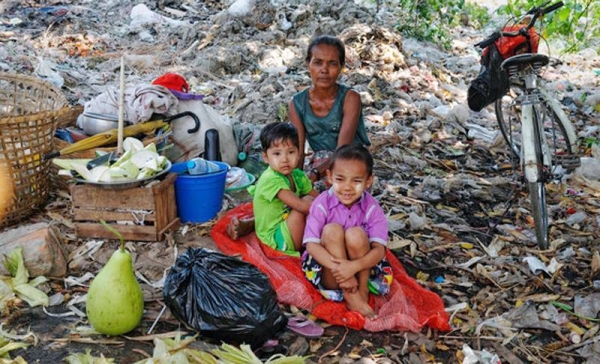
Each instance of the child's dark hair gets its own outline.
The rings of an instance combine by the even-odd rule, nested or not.
[[[271,146],[275,143],[288,140],[292,142],[295,147],[299,148],[299,141],[298,132],[294,125],[288,122],[274,122],[268,124],[263,127],[261,131],[259,136],[261,144],[262,150],[264,153]]]
[[[356,160],[362,162],[366,165],[367,169],[368,176],[371,176],[373,172],[374,162],[373,158],[371,154],[367,148],[362,145],[358,144],[346,144],[336,149],[332,156],[330,165],[328,169],[333,170],[336,160]]]
[[[325,45],[331,45],[336,47],[338,51],[340,65],[344,68],[345,62],[345,46],[343,42],[338,38],[333,36],[327,35],[321,35],[312,39],[307,49],[307,53],[305,61],[309,64],[312,58],[312,50],[315,46],[324,44]]]

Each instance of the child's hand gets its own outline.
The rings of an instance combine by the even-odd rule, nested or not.
[[[347,280],[354,277],[358,271],[355,262],[349,260],[336,258],[331,258],[332,262],[336,263],[331,270],[332,274],[336,280],[338,284]]]
[[[357,278],[353,277],[345,281],[339,283],[339,287],[343,290],[352,293],[356,292],[358,288],[358,283]]]

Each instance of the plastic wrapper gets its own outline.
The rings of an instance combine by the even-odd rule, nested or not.
[[[199,332],[204,336],[234,344],[246,343],[254,347],[259,347],[286,327],[287,319],[278,306],[276,294],[267,277],[253,265],[238,259],[204,248],[191,248],[178,257],[166,279],[163,292],[166,304],[176,318],[190,328]]]
[[[247,173],[243,168],[237,167],[233,167],[227,172],[226,183],[226,188],[235,188],[242,187],[246,186],[250,184],[250,180]]]

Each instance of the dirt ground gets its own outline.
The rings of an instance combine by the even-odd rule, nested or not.
[[[52,314],[70,312],[64,304],[44,309],[40,307],[34,308],[21,307],[17,309],[2,322],[13,331],[18,333],[33,332],[36,336],[36,342],[27,348],[11,352],[12,358],[20,356],[29,363],[61,363],[71,354],[88,352],[94,356],[115,359],[115,363],[133,363],[152,356],[155,338],[173,337],[176,332],[182,332],[184,337],[191,336],[196,333],[187,329],[166,311],[156,323],[152,314],[147,313],[139,326],[127,335],[115,337],[89,333],[86,320],[76,316],[58,317],[47,314],[44,310]],[[421,333],[382,332],[378,333],[348,329],[318,321],[325,329],[323,336],[317,339],[307,339],[289,330],[284,330],[277,338],[279,346],[274,351],[256,352],[261,359],[266,359],[270,356],[279,353],[290,355],[311,356],[307,363],[351,363],[356,361],[366,363],[419,363],[424,359],[418,355],[421,345],[426,345],[430,353],[437,357],[438,362],[450,363],[458,361],[449,352],[437,351],[435,341],[438,333],[425,330]],[[191,247],[202,247],[217,250],[211,238],[199,236],[192,238],[175,235],[181,250]],[[217,341],[200,335],[190,347],[202,350],[209,350],[219,345]],[[155,303],[146,303],[146,311],[157,312],[162,308],[158,299]],[[62,290],[63,294],[76,294],[86,290],[79,288],[70,290]],[[281,305],[284,311],[291,312],[290,306]],[[107,251],[116,245],[115,241],[107,245]],[[415,271],[410,265],[406,270],[414,275]],[[56,289],[61,283],[56,280],[52,286]],[[199,233],[207,231],[199,228]]]
[[[113,338],[100,337],[84,338],[73,335],[70,329],[75,326],[76,322],[46,316],[39,307],[23,313],[14,323],[15,328],[23,327],[39,333],[39,344],[26,349],[13,351],[13,357],[20,356],[29,363],[60,363],[68,356],[74,353],[82,353],[89,350],[92,355],[115,359],[115,363],[132,363],[150,357],[154,348],[153,335],[145,335],[153,322],[144,320],[139,327],[127,335],[130,339],[121,337]],[[380,359],[378,362],[386,362],[381,360],[385,356],[397,358],[404,341],[403,334],[395,333],[372,333],[349,330],[339,327],[327,327],[321,339],[307,339],[285,331],[279,338],[279,343],[290,351],[288,355],[297,354],[312,355],[308,362],[317,362],[323,354],[332,353],[321,359],[323,363],[339,363],[345,355],[352,359],[363,358]],[[161,322],[153,328],[164,335],[182,329],[180,326],[172,323]],[[203,341],[196,341],[191,347],[203,350],[207,350],[217,344],[214,340],[199,338]],[[411,345],[408,351],[419,351],[418,346]],[[449,359],[445,363],[453,362]]]

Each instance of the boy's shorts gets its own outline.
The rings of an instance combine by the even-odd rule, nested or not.
[[[278,226],[273,237],[273,239],[276,245],[275,248],[276,250],[281,251],[289,255],[294,256],[299,256],[299,252],[296,251],[286,220],[282,220]]]
[[[305,251],[302,256],[302,269],[306,278],[312,285],[316,287],[319,291],[326,299],[337,302],[340,302],[344,300],[342,289],[326,289],[321,286],[322,270],[322,266]],[[392,267],[385,257],[378,263],[378,264],[371,268],[368,284],[369,291],[376,295],[386,295],[390,290],[390,286],[393,279]]]

